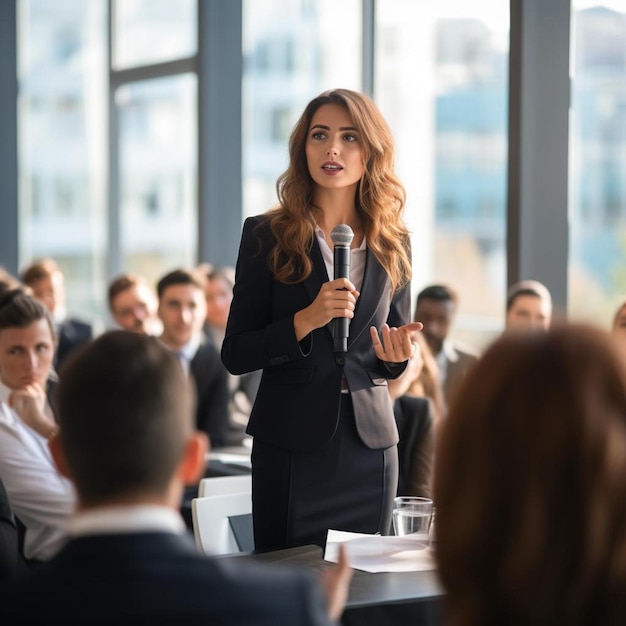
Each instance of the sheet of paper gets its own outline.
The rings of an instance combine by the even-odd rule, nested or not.
[[[345,544],[349,563],[352,568],[370,572],[391,572],[436,570],[433,550],[426,544],[418,540],[407,537],[385,536],[338,531],[330,529],[327,534],[327,541],[324,560],[337,563],[339,546],[341,542]]]

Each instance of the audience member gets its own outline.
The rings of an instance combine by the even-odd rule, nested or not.
[[[196,481],[203,469],[207,443],[205,434],[192,431],[192,393],[176,359],[156,338],[122,331],[110,331],[71,358],[60,385],[60,435],[50,444],[57,466],[75,483],[80,505],[71,523],[72,538],[56,558],[0,591],[3,615],[25,624],[54,623],[112,623],[153,624],[322,625],[339,618],[346,600],[351,571],[344,560],[326,577],[327,601],[309,571],[229,562],[199,554],[177,511],[184,483]]]
[[[545,333],[504,333],[488,349],[463,384],[437,439],[434,494],[437,510],[437,560],[444,591],[448,626],[506,625],[511,626],[605,626],[626,623],[626,374],[624,363],[607,332],[583,325],[559,325]]]
[[[56,331],[58,339],[54,361],[55,367],[59,367],[63,360],[75,349],[93,339],[93,328],[90,324],[78,319],[67,316],[64,280],[64,275],[55,260],[47,258],[35,262],[23,270],[21,277],[23,283],[32,289],[33,295],[44,304],[51,314],[56,326]]]
[[[552,300],[549,290],[540,282],[533,280],[523,280],[513,285],[508,289],[507,294],[505,326],[506,330],[546,330],[550,327],[552,315]]]
[[[22,288],[25,291],[30,291],[30,289],[21,284],[21,282],[1,266],[0,267],[0,295],[5,292],[10,290]]]
[[[205,333],[213,342],[218,351],[220,351],[224,337],[233,295],[233,289],[235,281],[235,270],[231,267],[221,267],[215,268],[211,265],[205,275],[206,320],[204,327]],[[261,379],[262,369],[238,375],[228,373],[229,387],[229,416],[231,437],[236,439],[235,443],[239,443],[248,438],[245,433],[251,411]]]
[[[160,337],[165,345],[177,354],[183,368],[193,379],[197,392],[196,427],[207,434],[213,448],[228,445],[228,381],[227,372],[223,365],[218,351],[212,343],[208,341],[202,330],[206,314],[206,306],[202,279],[192,270],[181,268],[169,272],[160,279],[157,286],[158,302],[158,314],[164,328]]]
[[[46,561],[60,548],[66,537],[66,524],[75,507],[75,496],[71,484],[56,471],[48,446],[48,441],[57,431],[52,401],[56,385],[52,365],[54,350],[54,330],[49,313],[42,303],[18,289],[0,295],[0,477],[7,491],[13,511],[25,528],[23,552],[26,558],[35,561]]]
[[[130,273],[124,273],[115,278],[108,286],[108,304],[113,320],[121,329],[129,331],[152,335],[160,335],[161,327],[157,312],[158,303],[155,293],[142,276]]]
[[[400,377],[388,381],[388,388],[394,404],[394,411],[400,439],[398,444],[399,464],[398,495],[427,497],[431,497],[435,434],[439,424],[445,413],[445,404],[439,378],[437,365],[421,332],[414,332],[411,336],[415,351],[406,369]]]
[[[626,353],[626,301],[623,301],[618,307],[613,318],[611,331],[621,349]]]
[[[450,403],[453,394],[468,370],[477,361],[477,354],[470,349],[457,342],[453,342],[449,337],[458,306],[458,297],[456,293],[451,287],[444,285],[430,285],[422,290],[417,296],[414,316],[414,320],[422,322],[424,326],[423,332],[431,352],[436,359],[446,404]]]

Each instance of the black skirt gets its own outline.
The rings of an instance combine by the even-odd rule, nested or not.
[[[357,432],[350,394],[342,394],[337,430],[330,441],[322,448],[309,452],[291,452],[254,439],[252,455],[252,490],[255,549],[260,551],[311,544],[325,546],[328,529],[375,534],[389,534],[393,502],[397,490],[398,470],[397,446],[384,449],[371,449],[364,445]]]

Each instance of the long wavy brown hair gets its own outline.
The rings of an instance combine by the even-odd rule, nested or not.
[[[411,279],[411,266],[408,231],[402,219],[405,202],[405,189],[394,172],[394,149],[392,135],[382,115],[372,100],[363,94],[345,89],[325,91],[310,102],[293,129],[289,143],[290,165],[277,181],[278,206],[268,212],[272,231],[276,239],[276,244],[270,253],[268,262],[276,280],[285,283],[303,282],[312,272],[312,263],[309,255],[314,238],[315,215],[320,209],[313,204],[314,182],[309,172],[305,149],[311,121],[316,111],[322,106],[328,104],[340,105],[346,109],[359,135],[364,151],[364,173],[358,185],[355,200],[357,213],[361,219],[369,248],[388,273],[394,290],[406,284]]]

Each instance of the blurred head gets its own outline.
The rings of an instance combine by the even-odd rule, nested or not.
[[[121,330],[107,332],[68,358],[59,387],[60,436],[54,440],[53,453],[61,471],[72,479],[75,484],[82,508],[114,503],[165,501],[175,507],[179,505],[183,482],[194,482],[204,462],[207,438],[192,431],[193,399],[191,389],[177,359],[157,338]],[[197,462],[201,467],[191,467]]]
[[[425,288],[417,295],[414,317],[414,321],[419,321],[423,323],[424,327],[422,331],[427,342],[433,354],[437,355],[443,348],[443,344],[449,333],[457,307],[457,293],[451,288],[444,285],[433,285]]]
[[[617,309],[614,316],[612,327],[612,334],[618,342],[622,350],[626,350],[626,302],[623,302]]]
[[[552,300],[548,289],[539,281],[525,280],[510,286],[507,296],[505,326],[507,330],[546,330],[550,327],[552,315]]]
[[[25,286],[21,284],[21,282],[7,271],[0,265],[0,295],[8,291],[21,288],[25,291],[29,293],[31,292],[30,288],[23,289]]]
[[[153,291],[142,277],[132,274],[123,274],[112,281],[108,290],[108,299],[110,311],[115,322],[121,329],[145,334],[154,334],[158,331],[157,300]]]
[[[178,269],[165,275],[157,284],[158,303],[158,314],[163,326],[161,338],[169,347],[175,350],[180,349],[201,333],[206,315],[206,303],[204,293],[204,285],[201,277],[194,270]]]
[[[34,383],[44,386],[51,372],[55,349],[55,335],[53,325],[48,311],[41,302],[17,289],[0,294],[0,381],[11,389],[18,389]]]
[[[206,276],[206,280],[204,289],[206,304],[206,321],[211,325],[225,331],[233,295],[233,290],[235,279],[235,268],[227,267],[212,270]]]
[[[491,345],[464,380],[440,432],[436,454],[434,497],[437,508],[437,555],[439,570],[447,595],[449,623],[453,626],[487,624],[528,625],[601,625],[625,622],[624,589],[626,585],[626,374],[623,361],[607,333],[583,325],[558,326],[545,333],[505,333]]]
[[[64,277],[56,261],[50,258],[46,258],[35,262],[25,269],[22,273],[21,277],[24,284],[31,288],[34,296],[43,303],[53,316],[64,315],[65,301]]]

